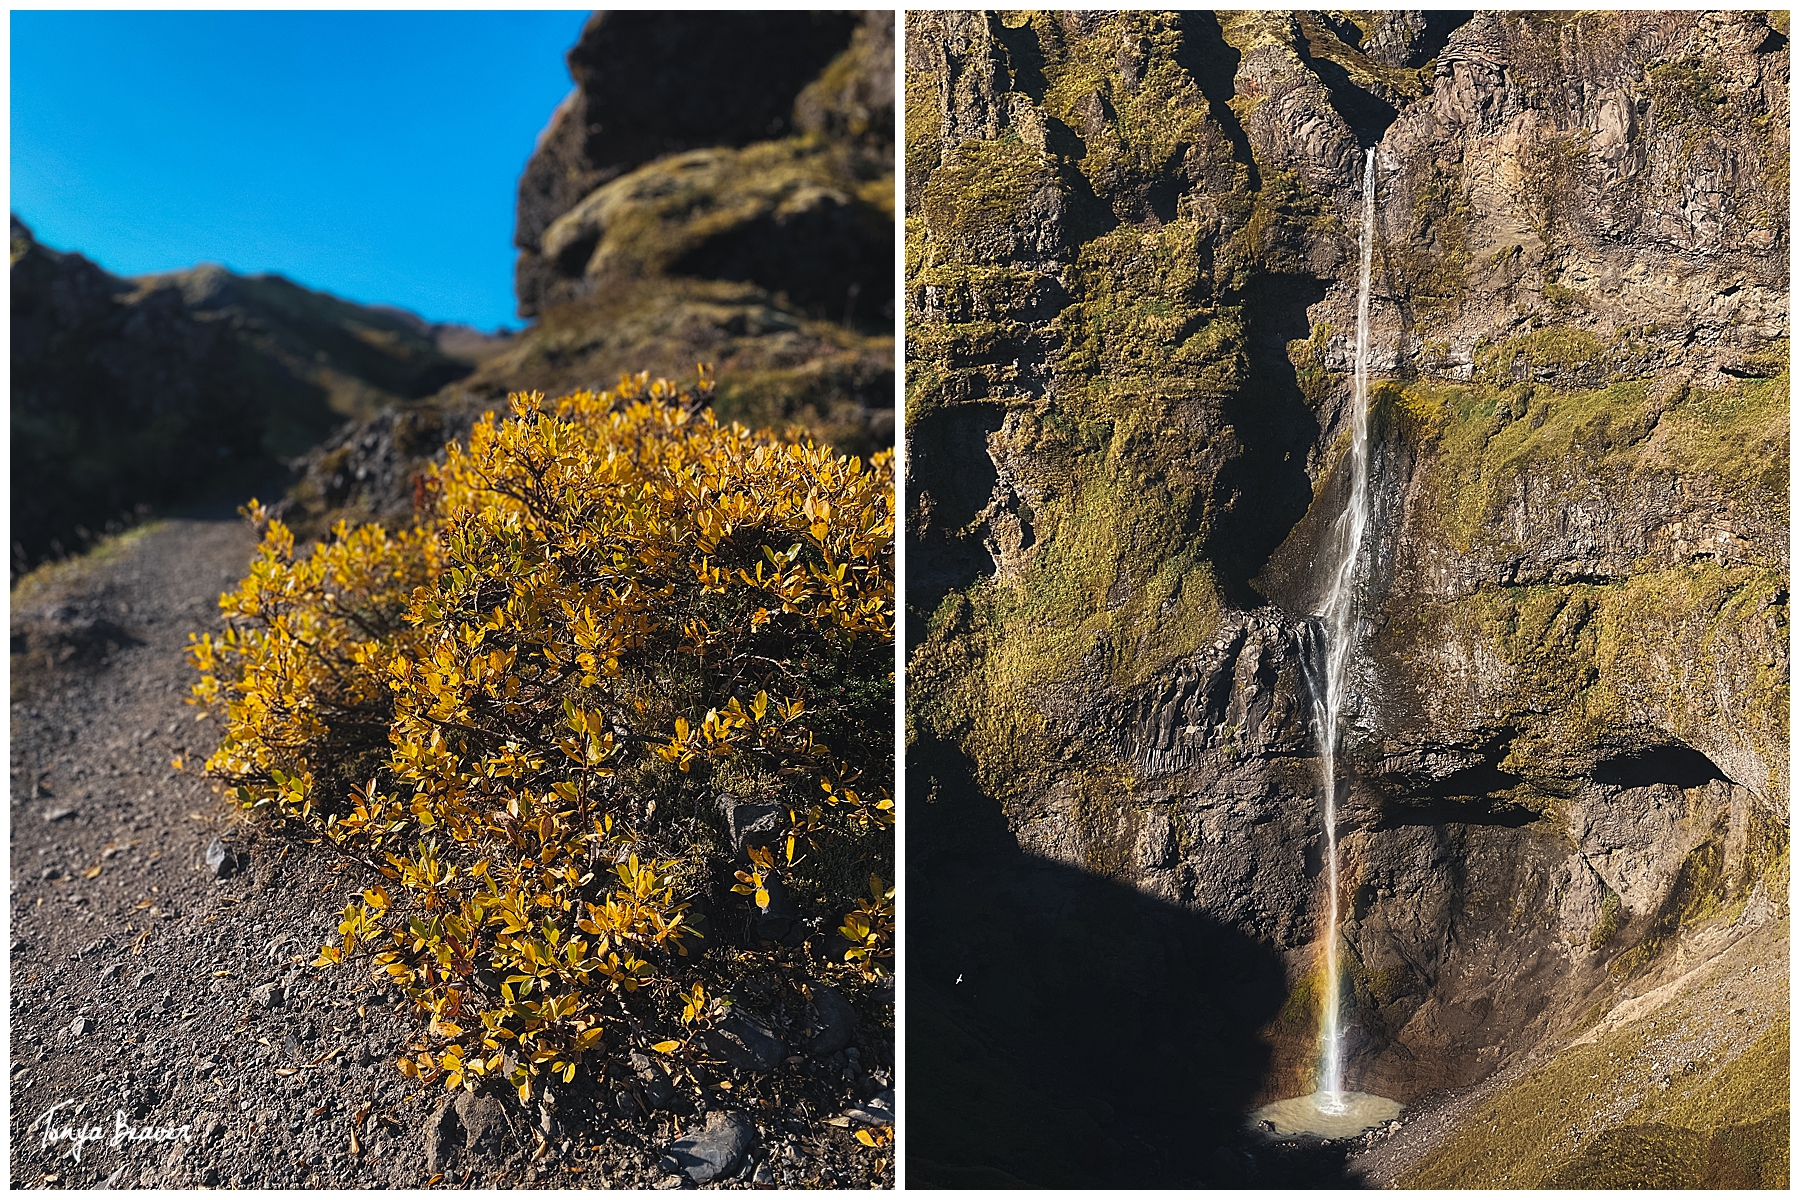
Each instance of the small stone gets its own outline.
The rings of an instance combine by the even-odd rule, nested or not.
[[[60,877],[62,872],[60,866],[53,865],[44,867],[40,872],[40,880],[47,881],[51,881]]]
[[[279,982],[269,982],[252,990],[252,1000],[261,1007],[268,1009],[274,1009],[282,1006],[285,998],[283,988]]]
[[[768,1163],[764,1162],[757,1165],[752,1178],[754,1184],[761,1187],[773,1187],[776,1181],[775,1176]]]
[[[201,1177],[201,1181],[204,1186],[212,1187],[217,1185],[219,1177],[217,1169],[209,1166],[202,1171]]]
[[[773,845],[781,831],[783,810],[777,805],[753,802],[729,796],[720,796],[718,802],[727,817],[734,852],[742,855],[750,845]]]
[[[755,1129],[749,1119],[739,1113],[714,1110],[707,1112],[704,1129],[686,1135],[669,1144],[663,1164],[671,1163],[697,1184],[729,1176],[741,1166],[755,1138]]]
[[[426,1159],[427,1170],[434,1174],[442,1173],[448,1169],[455,1156],[461,1132],[457,1116],[451,1101],[446,1099],[429,1118],[425,1129]]]
[[[630,1056],[630,1062],[643,1088],[645,1102],[653,1109],[664,1109],[674,1100],[675,1090],[661,1064],[641,1052],[633,1051]]]
[[[223,878],[232,873],[236,866],[236,857],[230,847],[220,837],[214,837],[205,851],[205,861],[208,868],[216,878]]]
[[[888,1089],[862,1105],[853,1106],[845,1111],[844,1116],[855,1122],[869,1126],[888,1125],[893,1123],[893,1093]]]
[[[85,1036],[94,1026],[94,1022],[88,1017],[76,1017],[68,1027],[69,1032],[72,1037],[79,1038]]]
[[[77,814],[77,809],[64,807],[49,810],[44,813],[44,821],[49,822],[54,822],[66,819]]]

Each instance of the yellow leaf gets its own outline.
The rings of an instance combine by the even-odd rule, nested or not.
[[[666,1040],[655,1044],[650,1048],[656,1052],[665,1054],[674,1052],[680,1048],[681,1042],[674,1040]]]
[[[867,1129],[858,1129],[855,1135],[856,1140],[866,1146],[871,1148],[875,1147],[876,1143],[875,1139]]]

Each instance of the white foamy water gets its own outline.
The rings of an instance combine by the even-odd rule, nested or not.
[[[1336,753],[1353,648],[1356,642],[1355,584],[1369,513],[1368,484],[1368,316],[1372,266],[1372,240],[1375,205],[1375,151],[1371,147],[1365,158],[1363,217],[1359,241],[1361,273],[1357,314],[1351,440],[1344,467],[1349,472],[1346,507],[1332,525],[1336,562],[1320,616],[1325,658],[1323,680],[1307,677],[1319,718],[1323,784],[1323,821],[1327,842],[1328,920],[1325,941],[1325,992],[1322,1003],[1320,1096],[1343,1094],[1341,975],[1338,950],[1340,915],[1337,822],[1337,789]]]
[[[1255,1110],[1248,1119],[1252,1127],[1277,1136],[1293,1136],[1307,1134],[1325,1138],[1340,1138],[1353,1136],[1371,1128],[1398,1119],[1405,1105],[1383,1097],[1359,1092],[1315,1093],[1310,1095],[1279,1101]]]

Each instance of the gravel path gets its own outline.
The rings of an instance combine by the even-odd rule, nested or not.
[[[255,538],[239,520],[168,520],[24,582],[13,596],[11,1181],[15,1187],[184,1187],[549,1186],[694,1187],[657,1166],[673,1137],[706,1128],[704,1105],[678,1100],[670,1111],[624,1117],[575,1089],[552,1114],[491,1098],[444,1115],[444,1092],[409,1083],[391,1065],[410,1028],[392,995],[352,970],[316,971],[307,966],[349,896],[368,882],[310,845],[268,835],[221,801],[211,780],[170,767],[178,753],[203,757],[214,737],[184,701],[193,676],[182,655],[190,631],[216,626],[216,597],[244,575]],[[795,1112],[764,1101],[744,1125],[752,1148],[740,1171],[706,1186],[892,1186],[892,1156],[860,1147],[830,1115],[891,1086],[891,1029],[823,1060],[788,1059],[783,1085],[816,1098]],[[229,846],[236,867],[217,879],[204,859],[215,837]],[[745,1079],[731,1095],[756,1105],[757,1081]]]

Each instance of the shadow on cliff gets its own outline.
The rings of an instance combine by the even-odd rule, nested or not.
[[[1288,342],[1311,336],[1308,307],[1322,299],[1327,288],[1322,280],[1300,275],[1260,275],[1240,293],[1248,320],[1247,354],[1250,380],[1226,401],[1224,417],[1234,428],[1242,452],[1219,473],[1216,490],[1220,513],[1209,548],[1228,602],[1239,608],[1256,608],[1267,601],[1251,583],[1313,504],[1313,486],[1306,472],[1307,454],[1322,434],[1316,412],[1308,405],[1287,350]]]
[[[926,737],[909,755],[909,788],[917,798],[908,827],[908,1179],[917,1187],[1135,1187],[1354,1186],[1339,1152],[1278,1150],[1244,1134],[1243,1117],[1269,1066],[1269,1050],[1258,1033],[1276,1017],[1286,994],[1280,962],[1268,948],[1210,918],[1081,870],[1021,853],[995,801],[982,795],[960,750]]]
[[[1224,132],[1233,149],[1233,158],[1247,169],[1249,186],[1253,191],[1261,188],[1261,179],[1247,135],[1229,102],[1236,94],[1236,74],[1242,55],[1225,40],[1216,14],[1210,11],[1190,11],[1180,14],[1182,37],[1176,57],[1178,64],[1188,71],[1207,102],[1209,115]]]
[[[913,641],[924,635],[926,620],[949,591],[965,588],[979,575],[994,570],[994,558],[985,545],[976,518],[992,500],[999,474],[987,450],[988,439],[1003,426],[1004,407],[994,404],[968,404],[919,418],[908,439],[908,452],[913,464],[909,472],[907,533],[909,570],[906,591]],[[926,478],[937,481],[927,494],[913,481]]]

